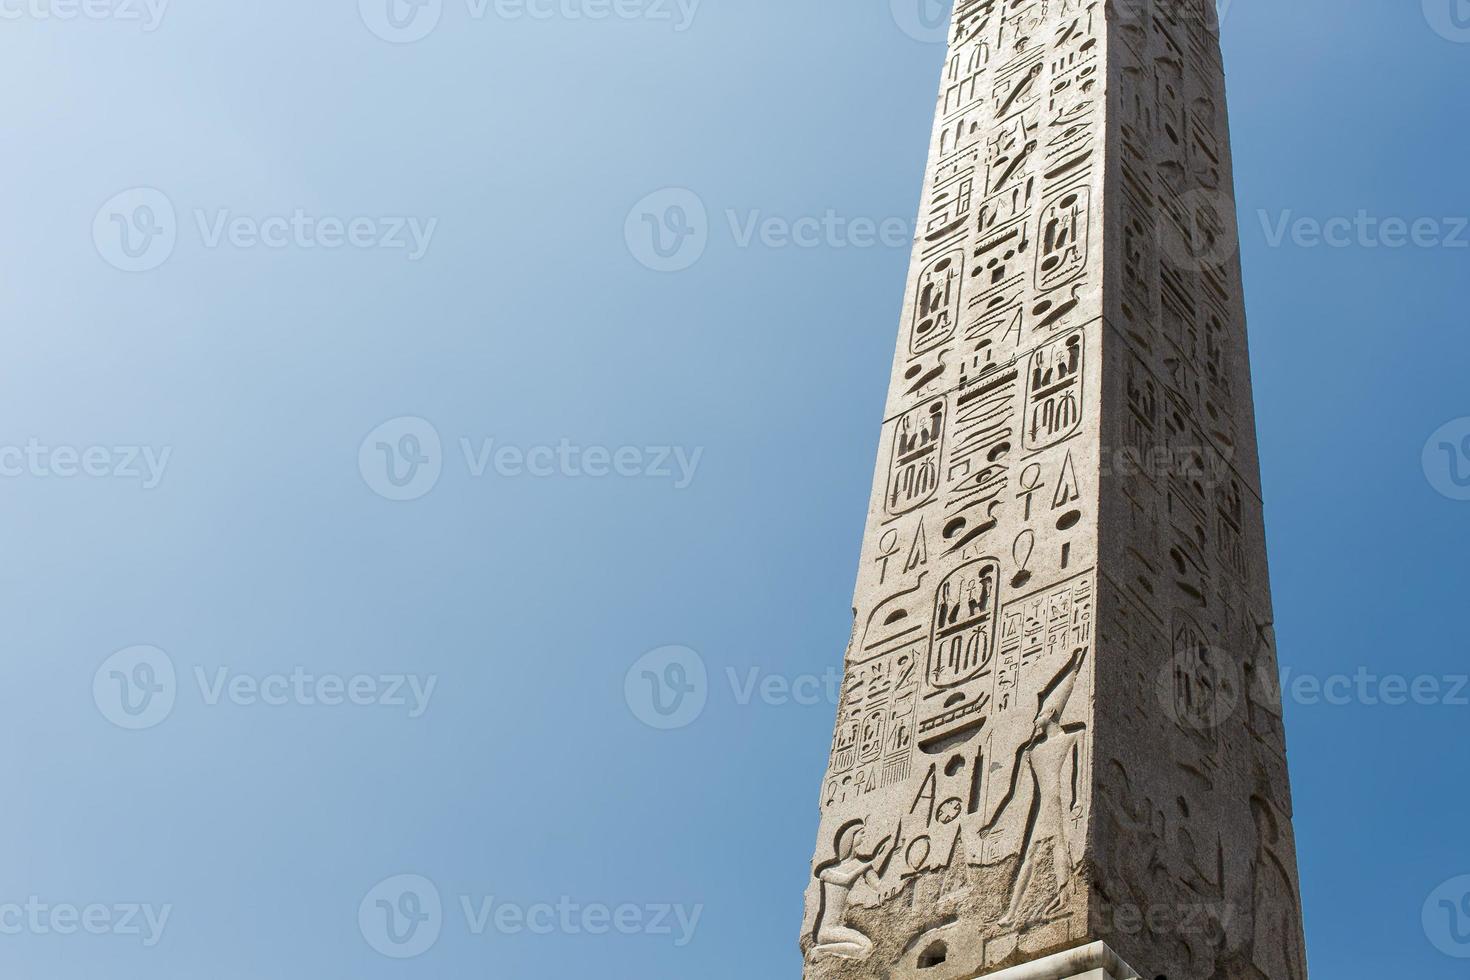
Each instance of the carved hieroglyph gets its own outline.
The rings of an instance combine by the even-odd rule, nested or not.
[[[1263,528],[1217,23],[1209,0],[957,0],[855,599],[855,611],[802,936],[807,978],[968,978],[1100,940],[1149,975],[1178,980],[1304,980],[1306,974]]]

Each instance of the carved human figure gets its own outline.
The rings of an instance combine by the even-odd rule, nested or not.
[[[846,959],[862,960],[872,952],[873,944],[869,938],[845,922],[853,888],[861,881],[876,887],[878,876],[874,866],[892,844],[892,837],[884,838],[871,855],[861,856],[860,851],[866,828],[864,820],[857,820],[844,825],[837,834],[835,846],[835,859],[816,870],[816,876],[821,883],[821,905],[816,927],[816,944],[812,950],[813,955],[830,955]]]
[[[1077,754],[1083,728],[1064,729],[1061,721],[1085,660],[1085,653],[1079,650],[1062,675],[1043,695],[1031,737],[1019,748],[1010,790],[981,836],[989,834],[1026,786],[1031,790],[1028,832],[1022,846],[1022,862],[1005,911],[998,924],[1004,928],[1014,927],[1023,901],[1035,877],[1044,848],[1050,848],[1057,887],[1056,897],[1046,908],[1047,914],[1067,907],[1071,902],[1072,872],[1078,859],[1074,852],[1072,825],[1084,814],[1073,789],[1079,776]]]
[[[1272,980],[1301,980],[1299,965],[1303,960],[1297,924],[1300,920],[1299,911],[1289,904],[1297,892],[1275,849],[1282,835],[1271,803],[1259,797],[1252,797],[1251,806],[1256,825],[1257,851],[1254,868],[1253,903],[1255,922],[1253,951],[1257,966]]]

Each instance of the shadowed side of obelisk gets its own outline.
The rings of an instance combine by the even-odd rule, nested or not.
[[[1106,940],[1127,959],[1170,980],[1305,980],[1306,970],[1259,478],[1224,83],[1215,10],[1206,0],[1117,1],[1110,12],[1107,309],[1104,349],[1102,520],[1100,539],[1099,629],[1093,850],[1093,935]]]

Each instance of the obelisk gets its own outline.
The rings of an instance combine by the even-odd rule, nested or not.
[[[1306,968],[1263,524],[1217,17],[1208,0],[958,0],[952,24],[855,596],[855,613],[801,937],[808,980],[998,977],[1002,980],[1305,980]]]

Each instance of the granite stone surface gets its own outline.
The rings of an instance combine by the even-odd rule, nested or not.
[[[1223,79],[1214,7],[1200,0],[957,0],[854,600],[854,618],[801,939],[810,980],[982,977],[1102,941],[1149,977],[1173,980],[1305,980],[1306,969],[1264,534]]]

